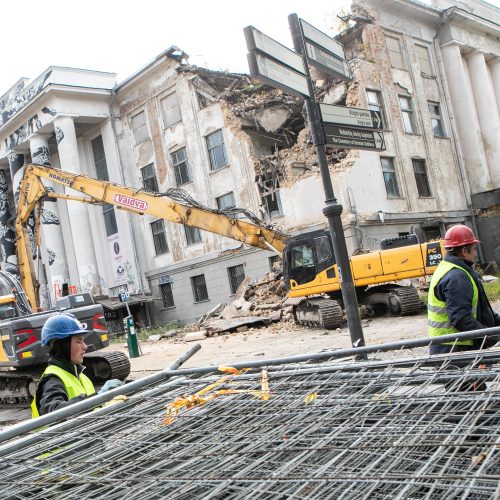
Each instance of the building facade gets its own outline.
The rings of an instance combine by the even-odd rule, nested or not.
[[[16,195],[25,164],[40,163],[172,197],[180,202],[230,212],[239,206],[292,234],[325,227],[323,185],[300,99],[263,85],[246,76],[192,67],[182,50],[173,46],[118,85],[114,74],[52,66],[31,83],[22,78],[0,100],[0,182],[2,197],[0,248],[2,269],[16,270],[15,238],[10,221],[16,209]],[[498,10],[482,2],[436,2],[431,7],[414,0],[361,0],[353,3],[346,30],[340,35],[355,79],[346,84],[315,73],[318,101],[381,111],[386,150],[368,151],[326,148],[335,195],[344,208],[342,217],[349,253],[378,249],[382,239],[416,233],[422,241],[442,237],[450,224],[467,223],[480,230],[485,260],[500,260],[498,235],[490,229],[498,222],[498,165],[499,51]],[[276,256],[217,235],[146,215],[131,214],[110,205],[100,206],[60,200],[44,204],[40,250],[33,246],[35,269],[42,286],[42,305],[53,306],[65,283],[94,295],[105,305],[112,328],[119,330],[124,310],[115,296],[127,290],[134,298],[133,314],[143,324],[161,324],[173,320],[190,322],[231,297],[245,276],[255,280],[271,269]],[[49,185],[59,193],[69,189]]]

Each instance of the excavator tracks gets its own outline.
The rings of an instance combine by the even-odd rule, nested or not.
[[[0,371],[0,408],[25,407],[29,407],[36,390],[36,386],[42,372],[30,370],[17,371],[6,369]]]
[[[330,329],[334,329],[340,327],[343,321],[343,314],[342,309],[337,301],[320,297],[303,300],[298,304],[294,306],[293,310],[295,319],[298,323],[303,325]]]
[[[85,373],[93,382],[103,382],[103,381],[115,378],[123,380],[130,374],[130,362],[127,356],[123,353],[118,351],[110,352],[104,352],[98,351],[86,354],[85,354],[83,363],[86,368]]]
[[[421,301],[417,291],[415,288],[408,286],[398,286],[393,289],[389,297],[390,310],[392,314],[403,315],[401,316],[411,315],[419,313],[422,307]]]

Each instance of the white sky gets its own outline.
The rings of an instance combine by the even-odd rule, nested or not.
[[[213,69],[247,73],[246,46],[243,33],[244,26],[251,25],[283,44],[292,47],[287,18],[293,12],[327,34],[335,35],[336,15],[340,9],[350,7],[350,0],[252,0],[245,2],[233,0],[86,0],[82,3],[64,0],[24,0],[20,5],[9,4],[15,16],[3,20],[2,27],[0,97],[21,77],[35,78],[51,65],[116,72],[118,81],[122,81],[172,45],[176,45],[190,55],[189,63]],[[496,5],[500,5],[500,0],[489,0]]]

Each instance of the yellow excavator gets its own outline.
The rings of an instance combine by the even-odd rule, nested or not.
[[[33,308],[38,307],[38,289],[33,277],[30,242],[26,230],[26,222],[32,213],[39,224],[43,201],[53,198],[72,200],[94,204],[106,203],[127,211],[141,215],[147,214],[173,222],[194,227],[240,241],[251,246],[274,251],[282,255],[284,280],[289,292],[289,297],[294,299],[294,315],[299,323],[330,328],[337,328],[343,321],[341,286],[329,231],[316,231],[294,236],[288,236],[274,227],[263,223],[246,211],[220,211],[201,206],[187,196],[180,201],[173,193],[152,193],[46,166],[30,164],[26,166],[21,186],[16,223],[18,258],[21,283]],[[399,315],[414,314],[420,310],[421,303],[414,287],[397,285],[395,281],[432,274],[445,252],[442,241],[419,243],[414,234],[410,236],[383,240],[381,250],[351,257],[350,261],[358,302],[374,312],[387,312]],[[85,195],[63,194],[48,190],[43,183],[43,178],[62,185]],[[241,219],[241,212],[248,220]],[[177,193],[183,190],[173,190]]]

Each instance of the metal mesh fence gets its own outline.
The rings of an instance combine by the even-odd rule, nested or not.
[[[382,354],[362,363],[350,360],[267,366],[269,389],[267,394],[261,369],[231,374],[180,376],[136,394],[104,410],[90,412],[33,433],[23,446],[12,440],[1,448],[0,497],[16,499],[97,498],[101,499],[284,498],[350,499],[369,498],[451,498],[483,499],[500,497],[500,379],[499,350],[480,360],[473,354],[452,356],[439,360],[402,351]],[[171,423],[165,425],[167,406],[178,401]]]

